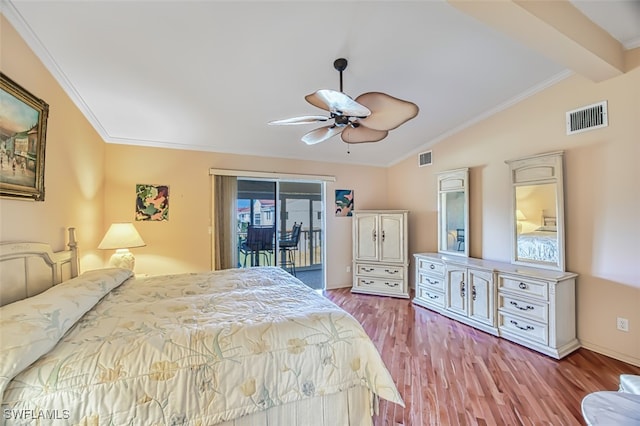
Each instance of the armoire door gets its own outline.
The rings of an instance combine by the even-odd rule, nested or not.
[[[378,216],[375,214],[359,214],[353,219],[356,221],[354,229],[355,259],[359,261],[378,261],[379,252],[378,251],[378,237],[380,239],[378,223]]]
[[[380,256],[379,260],[382,262],[387,262],[402,263],[404,260],[404,247],[403,214],[380,214]]]

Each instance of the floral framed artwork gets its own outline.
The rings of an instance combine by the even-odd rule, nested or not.
[[[354,207],[354,191],[352,190],[337,189],[335,192],[335,215],[345,217],[352,216],[352,212]]]
[[[0,196],[44,201],[45,190],[44,183],[46,131],[49,107],[47,103],[30,93],[0,71]]]
[[[136,184],[136,221],[168,221],[169,215],[169,186],[165,185],[158,185]]]

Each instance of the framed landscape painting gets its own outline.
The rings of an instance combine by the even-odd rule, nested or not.
[[[48,113],[48,104],[31,94],[0,71],[0,196],[44,201],[44,192],[45,144]]]

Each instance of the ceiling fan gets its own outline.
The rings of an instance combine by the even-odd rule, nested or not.
[[[355,100],[343,93],[342,74],[348,63],[347,59],[339,58],[334,61],[334,67],[340,74],[340,92],[327,89],[322,89],[304,97],[311,104],[329,112],[331,116],[316,115],[302,116],[268,122],[272,125],[296,125],[328,122],[333,119],[331,124],[321,127],[307,133],[302,137],[302,141],[309,145],[320,143],[334,136],[340,134],[343,141],[350,144],[380,141],[387,136],[389,131],[394,129],[416,116],[419,110],[417,105],[380,92],[368,92],[358,96]]]

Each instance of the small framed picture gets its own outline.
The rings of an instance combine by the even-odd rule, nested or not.
[[[169,213],[169,185],[158,185],[136,184],[136,221],[168,221]]]
[[[335,192],[335,215],[345,217],[352,216],[352,212],[354,208],[354,191],[352,190],[337,189]]]

